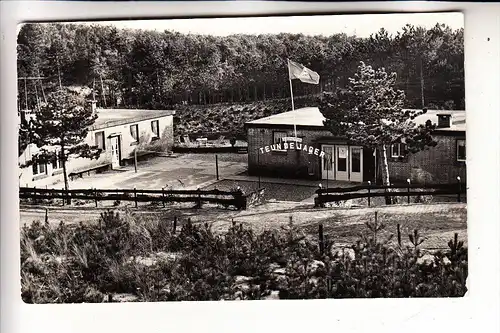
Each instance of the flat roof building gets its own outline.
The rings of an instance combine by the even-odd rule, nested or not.
[[[69,174],[91,169],[118,169],[125,164],[126,160],[132,158],[136,147],[153,147],[158,151],[171,151],[174,142],[173,125],[174,110],[150,110],[128,109],[100,109],[95,107],[95,102],[91,107],[98,117],[92,126],[88,128],[88,133],[84,142],[92,146],[96,146],[103,150],[97,161],[86,158],[70,158],[67,163],[67,169]],[[20,186],[42,186],[59,182],[62,177],[62,164],[55,158],[52,163],[38,164],[28,167],[20,168]],[[19,164],[24,165],[40,149],[31,143],[19,157]],[[47,147],[53,150],[56,157],[58,147]]]
[[[317,107],[308,107],[282,113],[248,122],[245,124],[248,142],[248,170],[250,175],[255,175],[290,178],[321,179],[355,182],[380,182],[381,178],[378,153],[372,149],[360,146],[340,137],[335,137],[323,125],[324,117]],[[415,154],[404,155],[401,144],[391,145],[388,154],[389,171],[392,182],[405,181],[409,178],[414,182],[426,183],[431,182],[455,182],[458,175],[465,181],[465,111],[430,110],[413,120],[417,124],[424,124],[429,120],[438,126],[433,134],[438,145]],[[298,139],[294,138],[296,129]]]

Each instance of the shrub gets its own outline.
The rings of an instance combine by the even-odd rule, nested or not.
[[[140,301],[265,299],[272,293],[282,299],[396,297],[451,297],[462,296],[466,293],[467,263],[467,250],[456,235],[448,244],[449,250],[428,255],[421,248],[423,240],[417,230],[408,235],[410,246],[403,246],[398,226],[396,241],[381,236],[386,227],[377,220],[366,224],[366,232],[356,243],[342,251],[334,251],[334,244],[325,239],[321,251],[316,239],[305,234],[304,230],[290,223],[281,230],[269,230],[258,234],[240,224],[233,223],[226,233],[215,233],[207,223],[184,223],[178,233],[174,233],[172,222],[155,218],[146,219],[126,211],[121,214],[109,211],[102,214],[98,223],[70,226],[63,223],[56,226],[35,222],[21,229],[21,255],[22,297],[25,302],[42,303],[102,302],[115,292],[133,295]]]

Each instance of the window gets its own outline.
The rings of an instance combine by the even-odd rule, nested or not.
[[[282,140],[287,137],[287,132],[281,131],[277,131],[273,132],[273,144],[278,144],[284,141]]]
[[[34,163],[32,166],[33,171],[33,175],[47,174],[46,173],[46,164],[40,163]]]
[[[136,123],[135,125],[131,125],[130,128],[131,135],[136,143],[138,140],[138,126]]]
[[[155,120],[151,122],[151,128],[153,135],[154,138],[158,138],[159,136],[159,121],[157,120]]]
[[[105,149],[105,141],[104,132],[102,131],[95,133],[95,146],[96,146],[100,149],[104,151]]]
[[[353,147],[351,149],[351,172],[361,173],[361,148],[357,148]]]
[[[277,131],[273,132],[273,144],[277,144],[281,143],[283,138],[287,137],[287,132],[286,132]]]
[[[279,146],[272,150],[280,152],[285,152],[286,150],[285,151],[283,144],[281,143],[285,141],[282,140],[287,137],[287,132],[283,131],[273,131],[273,145],[279,145]]]
[[[332,171],[333,169],[333,161],[334,155],[333,157],[334,151],[332,146],[323,146],[323,148],[322,149],[325,154],[323,158],[323,170],[328,171]]]
[[[396,158],[405,156],[404,155],[404,153],[405,149],[404,144],[398,143],[396,144],[391,145],[391,157]]]
[[[466,140],[464,139],[459,139],[461,140],[457,140],[457,161],[465,161],[466,159]]]
[[[55,153],[53,158],[52,161],[52,167],[54,170],[63,168],[62,167],[62,163],[60,158],[59,153]]]

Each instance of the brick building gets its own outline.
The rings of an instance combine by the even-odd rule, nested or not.
[[[250,175],[256,175],[287,178],[322,179],[356,182],[380,182],[381,178],[378,153],[371,149],[357,145],[342,138],[333,136],[323,125],[324,118],[317,107],[308,107],[271,116],[245,123],[248,141],[248,171]],[[434,134],[438,146],[404,157],[401,145],[393,145],[388,152],[389,171],[392,182],[406,181],[409,177],[413,182],[425,183],[434,182],[443,183],[455,181],[458,175],[465,181],[466,174],[465,163],[465,111],[441,111],[431,110],[414,120],[417,124],[424,123],[429,120],[439,125]],[[297,140],[294,133],[294,123],[297,134]]]

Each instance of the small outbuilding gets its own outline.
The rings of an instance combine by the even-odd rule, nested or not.
[[[378,152],[373,149],[364,147],[340,137],[336,137],[324,127],[324,117],[317,107],[307,107],[251,121],[245,124],[248,143],[248,171],[250,175],[256,175],[285,178],[296,178],[318,180],[323,179],[352,182],[381,182]],[[404,155],[404,146],[398,143],[389,148],[389,171],[392,182],[406,181],[409,177],[414,183],[425,183],[434,182],[443,183],[455,181],[458,175],[465,181],[465,111],[450,111],[428,110],[427,113],[413,120],[418,124],[424,123],[428,120],[438,125],[433,135],[438,145],[415,154]]]
[[[134,157],[134,150],[139,147],[138,151],[150,149],[157,151],[171,151],[173,146],[173,118],[176,112],[172,110],[110,109],[99,109],[92,102],[92,110],[98,115],[95,123],[89,128],[85,143],[102,149],[99,159],[95,160],[84,158],[71,158],[67,163],[68,174],[89,170],[95,170],[118,169]],[[29,167],[20,168],[20,186],[42,186],[60,181],[62,177],[62,164],[57,158],[57,147],[53,147],[54,153],[53,163],[35,164]],[[19,157],[19,164],[24,165],[40,149],[31,143]]]

